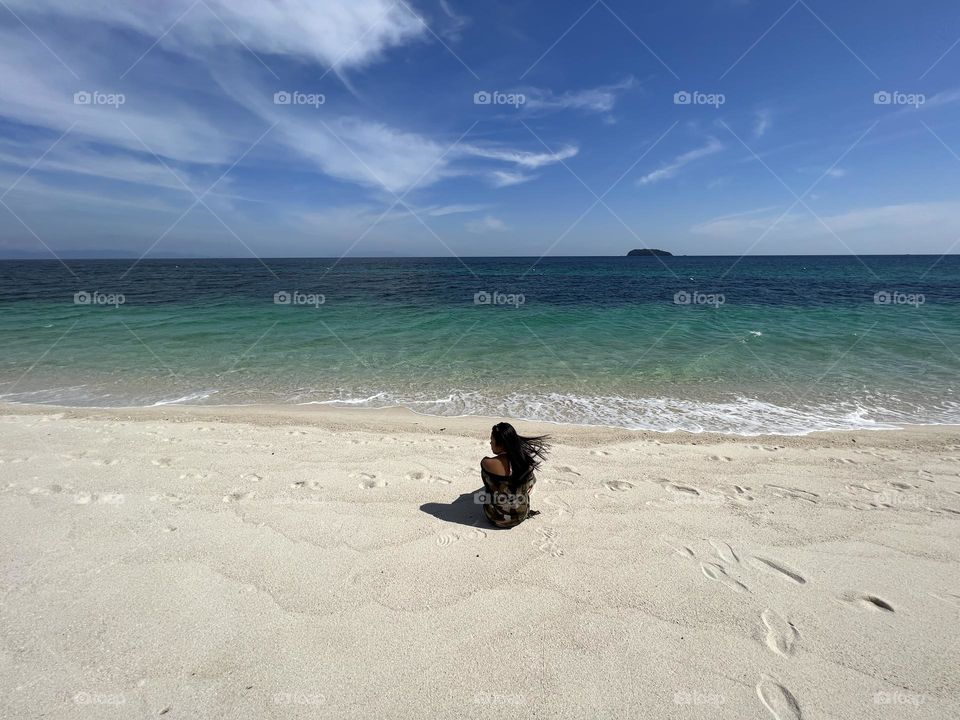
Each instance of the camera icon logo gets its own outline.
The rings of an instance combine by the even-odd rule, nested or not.
[[[489,292],[485,291],[481,291],[474,294],[474,305],[487,305],[492,304],[493,300],[493,296]]]
[[[691,304],[692,298],[691,294],[686,291],[680,291],[674,294],[674,303],[680,305],[687,305]]]
[[[92,96],[90,92],[84,91],[74,92],[73,99],[74,104],[79,105],[90,105],[92,102]]]
[[[292,296],[290,292],[284,291],[280,291],[274,294],[274,304],[281,305],[290,305],[292,301]]]
[[[290,105],[291,103],[292,97],[290,93],[286,91],[279,91],[274,94],[273,100],[275,105]]]
[[[81,291],[74,294],[74,304],[81,305],[87,305],[91,304],[92,300],[92,296],[89,292],[85,291]]]
[[[893,98],[891,93],[887,91],[879,91],[874,94],[874,104],[879,105],[891,105]]]
[[[492,100],[492,94],[486,91],[479,91],[474,94],[474,104],[479,105],[487,105],[491,104]]]
[[[692,100],[692,96],[690,92],[684,91],[679,91],[674,94],[674,104],[679,105],[687,105],[691,104]]]
[[[892,299],[892,294],[888,291],[880,291],[874,294],[874,303],[880,305],[886,305],[891,303]]]

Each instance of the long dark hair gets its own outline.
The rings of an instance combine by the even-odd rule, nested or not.
[[[529,470],[536,470],[545,459],[549,450],[549,436],[525,437],[519,435],[511,424],[504,422],[493,425],[491,437],[500,448],[506,453],[510,463],[511,475],[517,479]]]

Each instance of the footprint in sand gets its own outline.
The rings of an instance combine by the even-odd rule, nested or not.
[[[424,482],[430,484],[436,484],[447,485],[451,484],[451,481],[441,477],[431,475],[431,474],[419,471],[414,471],[405,475],[405,479],[410,480],[414,480]]]
[[[171,467],[173,461],[169,458],[160,458],[158,459],[151,460],[151,464],[158,467]]]
[[[634,485],[628,481],[612,480],[602,484],[610,490],[617,492],[624,492],[633,489]]]
[[[226,503],[236,502],[240,502],[251,499],[255,497],[255,492],[250,492],[234,491],[224,496],[222,501]]]
[[[573,510],[567,502],[553,496],[547,496],[544,500],[545,504],[555,508],[558,510],[558,518],[563,518],[565,514],[572,517],[574,514]]]
[[[596,456],[609,456],[610,454],[609,452],[600,450],[592,450],[589,454]]]
[[[557,472],[572,474],[578,476],[582,474],[572,467],[568,466],[561,466],[557,468]]]
[[[359,483],[359,487],[366,490],[386,487],[388,483],[384,480],[376,478],[374,475],[369,475]]]
[[[847,602],[857,605],[866,609],[890,613],[894,613],[895,611],[892,605],[886,601],[872,594],[857,592],[851,592],[843,595],[841,599]]]
[[[206,479],[207,475],[198,471],[184,473],[179,475],[179,480],[201,480]]]
[[[716,554],[722,561],[733,564],[735,563],[739,563],[739,558],[728,543],[721,541],[710,539],[709,542]]]
[[[716,455],[712,455],[708,457],[710,460],[720,462],[732,462],[734,459],[728,456]]]
[[[784,657],[790,657],[793,653],[794,644],[799,635],[794,625],[773,610],[767,609],[760,616],[767,631],[766,638],[766,644],[770,650]]]
[[[92,464],[98,466],[112,466],[120,464],[121,460],[114,458],[109,458],[107,459],[96,459],[92,461]]]
[[[691,548],[676,541],[666,538],[661,537],[661,541],[682,557],[689,558],[695,558],[695,553]]]
[[[773,491],[773,494],[778,497],[784,497],[801,500],[805,501],[812,504],[818,504],[819,495],[815,493],[797,488],[786,487],[773,484],[765,484],[764,487]]]
[[[756,687],[756,691],[761,702],[776,720],[802,720],[802,716],[799,703],[789,690],[770,676],[762,675],[761,680]]]
[[[919,485],[911,485],[907,483],[899,482],[888,482],[887,484],[892,487],[902,490],[906,490],[919,488]]]
[[[542,552],[547,553],[553,557],[561,557],[564,553],[558,542],[560,534],[559,529],[552,527],[542,527],[537,530],[540,538],[533,541],[533,545]]]
[[[710,579],[718,582],[725,587],[737,593],[750,593],[749,588],[741,582],[729,576],[724,568],[717,563],[701,562],[700,567],[704,575]]]
[[[781,563],[767,558],[752,556],[748,558],[748,563],[754,568],[779,577],[799,585],[806,584],[806,579],[799,573],[790,569]]]
[[[300,489],[308,486],[312,489],[319,489],[323,486],[317,481],[302,481],[296,481],[290,484],[290,487],[296,489]]]
[[[660,485],[666,490],[673,493],[689,496],[700,496],[700,491],[693,487],[681,484],[673,483],[666,480],[657,480],[656,483]]]
[[[241,476],[241,480],[248,482],[259,482],[263,479],[260,475],[253,473],[249,473]]]
[[[446,547],[454,543],[460,539],[456,534],[452,533],[444,533],[446,534],[439,535],[436,540],[437,545],[441,547]]]

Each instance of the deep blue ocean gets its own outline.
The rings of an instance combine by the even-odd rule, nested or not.
[[[160,404],[328,404],[355,407],[404,406],[428,415],[468,414],[661,430],[802,433],[820,429],[886,428],[903,423],[960,423],[960,256],[676,257],[477,258],[197,260],[0,261],[0,401],[78,406],[144,406]]]

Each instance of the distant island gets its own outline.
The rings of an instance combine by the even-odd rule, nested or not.
[[[627,255],[628,257],[633,256],[673,256],[670,252],[658,249],[648,249],[634,249],[629,251]]]

